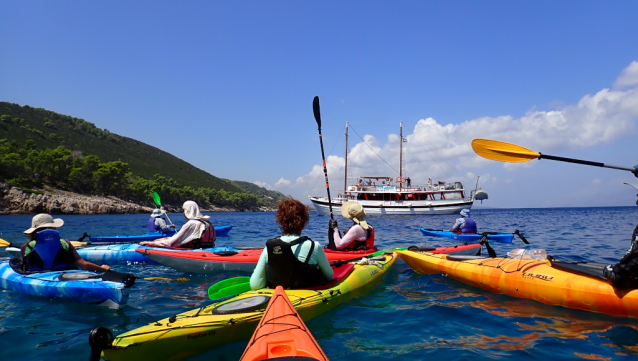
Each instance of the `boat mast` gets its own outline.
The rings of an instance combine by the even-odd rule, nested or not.
[[[348,122],[346,122],[345,142],[345,161],[344,180],[344,195],[346,194],[347,188],[347,170],[348,150]]]
[[[402,145],[403,141],[402,130],[402,120],[400,123],[400,172],[399,179],[402,179],[403,163]],[[399,183],[399,186],[401,190],[402,188],[402,183]]]

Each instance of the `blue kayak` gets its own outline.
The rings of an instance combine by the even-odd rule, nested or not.
[[[483,236],[483,234],[471,234],[455,233],[450,231],[436,230],[432,230],[421,228],[420,229],[423,235],[427,237],[438,237],[457,240],[467,242],[478,242]],[[514,234],[510,233],[506,234],[491,232],[487,232],[488,241],[492,241],[504,243],[511,243],[513,239]]]
[[[113,308],[121,308],[127,303],[129,296],[129,288],[125,287],[124,283],[107,281],[102,280],[98,274],[90,271],[78,270],[56,271],[28,274],[24,275],[16,272],[11,266],[9,261],[0,262],[0,287],[22,294],[50,298],[68,299],[85,304],[98,305]],[[75,280],[61,280],[60,277],[72,278]]]
[[[142,235],[122,236],[100,236],[90,237],[89,241],[93,243],[137,243],[145,241],[153,241],[164,237],[168,237],[173,236],[174,232],[165,233],[160,231],[156,232],[150,232]],[[232,225],[226,225],[224,226],[215,226],[216,234],[217,237],[222,237],[227,236],[229,232],[234,226]]]

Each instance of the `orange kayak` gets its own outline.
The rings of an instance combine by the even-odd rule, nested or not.
[[[620,316],[638,317],[638,290],[621,290],[615,288],[602,278],[602,269],[599,264],[590,271],[578,266],[578,262],[566,262],[543,260],[527,260],[500,257],[490,258],[465,259],[451,255],[424,253],[409,251],[398,251],[397,253],[411,268],[420,273],[430,274],[443,273],[451,278],[471,286],[496,293],[535,300],[547,304]],[[579,262],[587,266],[588,262]]]
[[[253,361],[277,359],[281,358],[303,360],[328,360],[288,298],[282,287],[278,286],[273,294],[269,304],[240,361]]]

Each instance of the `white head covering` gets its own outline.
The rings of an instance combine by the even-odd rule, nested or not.
[[[202,215],[197,204],[193,201],[186,201],[183,206],[184,213],[187,219],[192,220],[199,220],[209,222],[210,216],[206,216]],[[199,222],[200,232],[204,232],[207,226],[203,222]]]

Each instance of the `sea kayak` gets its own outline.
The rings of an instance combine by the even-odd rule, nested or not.
[[[528,260],[498,257],[494,258],[460,257],[405,251],[398,251],[399,256],[411,267],[419,273],[433,274],[442,272],[451,278],[471,286],[497,293],[534,300],[547,304],[620,316],[638,317],[638,290],[627,291],[614,288],[602,277],[602,270],[605,265],[582,262],[576,262],[540,260]]]
[[[165,249],[137,249],[141,254],[161,264],[186,273],[212,273],[224,271],[252,272],[256,265],[264,248],[254,248],[250,249],[227,252],[214,252],[207,250],[201,250],[189,252],[182,252]],[[348,260],[353,258],[365,256],[377,252],[377,248],[363,251],[335,251],[324,249],[325,254],[330,262],[337,261]]]
[[[483,236],[483,234],[477,233],[457,233],[450,231],[439,230],[435,230],[420,228],[423,235],[427,237],[438,237],[457,240],[467,242],[478,242]],[[486,232],[487,237],[489,242],[490,241],[505,243],[511,243],[513,239],[514,233],[506,234],[491,232]]]
[[[14,258],[10,261],[0,262],[0,286],[5,289],[26,295],[52,298],[69,299],[80,303],[104,306],[110,308],[121,308],[127,303],[129,296],[129,288],[133,285],[120,282],[106,281],[98,274],[90,271],[76,270],[58,271],[23,274],[16,272],[20,270],[21,262]]]
[[[141,246],[138,244],[114,244],[112,245],[106,245],[82,247],[76,248],[77,252],[86,261],[101,265],[113,265],[124,264],[128,265],[135,264],[156,264],[158,263],[136,251],[136,249],[147,249],[166,250],[183,251],[187,252],[191,251],[204,251],[201,249],[194,250],[190,249],[154,247]],[[21,258],[21,252],[20,248],[14,247],[8,247],[4,250],[14,257]],[[238,251],[234,248],[224,247],[209,248],[205,251],[217,252],[228,251]]]
[[[255,361],[270,360],[284,357],[290,359],[329,361],[326,356],[291,303],[283,288],[279,286],[275,290],[258,326],[249,342],[247,347],[239,361]]]
[[[106,345],[99,345],[103,350],[102,356],[107,360],[181,360],[202,352],[234,342],[250,339],[275,291],[268,288],[243,293],[225,300],[163,319],[119,335]],[[365,294],[381,283],[383,276],[395,262],[396,253],[390,252],[379,256],[377,261],[373,259],[367,264],[358,264],[348,263],[335,269],[335,277],[332,282],[324,286],[311,289],[285,291],[301,318],[306,322],[352,299]]]
[[[168,237],[173,236],[174,232],[165,233],[160,231],[156,232],[150,232],[142,235],[122,236],[99,236],[89,237],[89,241],[92,243],[137,243],[145,241],[153,241],[164,237]],[[217,237],[222,237],[227,236],[230,231],[234,226],[232,225],[226,225],[224,226],[215,226],[216,234]]]

